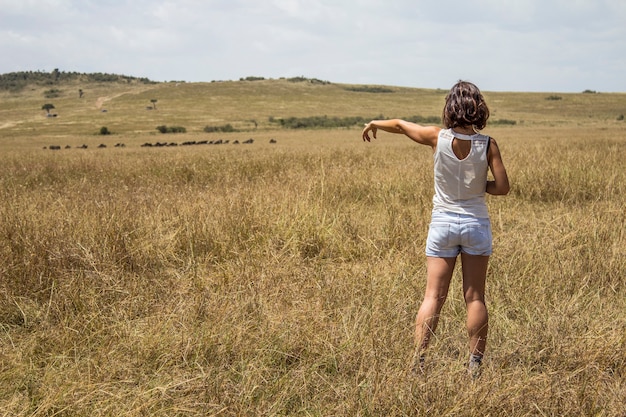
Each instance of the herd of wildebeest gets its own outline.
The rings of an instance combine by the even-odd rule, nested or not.
[[[180,146],[205,145],[236,144],[254,144],[254,138],[250,138],[244,141],[235,140],[233,141],[220,139],[216,140],[186,141],[181,143],[180,145],[176,142],[159,142],[153,143],[147,142],[139,146],[142,147],[173,147]],[[63,148],[57,144],[44,147],[44,149],[55,150],[60,150]],[[113,147],[126,147],[125,143],[116,143]],[[81,149],[88,149],[87,145],[83,144],[83,145],[74,147]],[[107,144],[101,144],[96,147],[99,148],[107,148]],[[276,140],[272,138],[269,142],[271,144],[277,144]],[[66,145],[63,149],[71,149],[72,145]]]

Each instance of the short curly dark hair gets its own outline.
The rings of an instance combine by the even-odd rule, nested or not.
[[[489,110],[482,94],[476,85],[470,82],[460,80],[451,89],[447,95],[442,117],[443,124],[446,128],[465,127],[473,126],[479,130],[484,128],[490,115]]]

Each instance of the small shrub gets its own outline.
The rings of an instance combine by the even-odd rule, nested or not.
[[[619,121],[623,121],[624,119],[624,114],[622,114],[618,116],[617,119]]]
[[[61,91],[58,89],[49,89],[51,90],[47,90],[44,92],[44,96],[47,98],[56,98],[60,96]]]
[[[308,79],[306,77],[302,76],[298,76],[296,77],[292,77],[287,79],[287,81],[292,82],[306,82]]]
[[[165,125],[160,125],[162,126],[157,126],[156,128],[159,132],[164,134],[169,133],[186,133],[186,127],[176,126],[169,127]]]
[[[109,135],[111,134],[111,130],[110,132],[107,127],[101,127],[100,131],[100,135]]]
[[[583,91],[583,94],[596,94],[597,92],[593,90],[591,90],[587,89]]]
[[[322,80],[314,78],[310,79],[309,82],[313,84],[326,85],[331,84],[331,82],[326,80]]]
[[[222,132],[234,132],[236,131],[232,125],[230,124],[225,124],[227,125],[217,126],[205,126],[203,130],[207,133]]]
[[[327,85],[332,83],[330,81],[322,80],[315,78],[309,78],[302,76],[297,76],[295,77],[287,78],[286,79],[287,81],[295,83],[302,82],[307,82],[312,84]],[[284,78],[280,78],[281,80],[286,78]]]
[[[552,101],[562,100],[562,97],[557,95],[551,95],[547,97],[546,96],[546,100],[554,100]]]

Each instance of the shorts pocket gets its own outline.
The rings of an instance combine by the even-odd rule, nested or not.
[[[445,223],[431,223],[429,227],[429,231],[427,241],[427,248],[435,250],[444,250],[448,248],[450,239],[450,225]]]
[[[467,245],[466,249],[468,253],[479,255],[484,255],[491,254],[492,248],[492,239],[491,228],[489,224],[475,224],[467,226]]]

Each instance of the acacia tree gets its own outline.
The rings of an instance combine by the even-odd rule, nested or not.
[[[47,103],[42,106],[42,109],[47,111],[48,115],[50,112],[50,110],[55,108],[55,106],[54,105],[50,103]]]
[[[159,100],[155,99],[151,99],[150,101],[153,105],[153,108],[156,109],[157,109],[156,104],[156,102]]]

